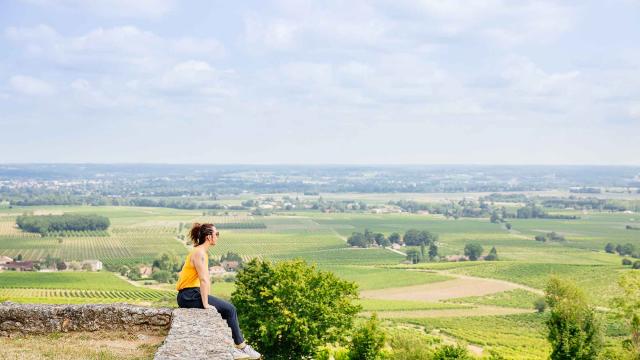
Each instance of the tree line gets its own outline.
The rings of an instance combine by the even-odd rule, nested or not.
[[[107,230],[110,225],[110,221],[107,217],[91,214],[74,214],[66,213],[62,215],[22,215],[16,218],[16,224],[24,231],[41,234],[43,236],[54,232],[58,233],[66,231],[102,231]]]

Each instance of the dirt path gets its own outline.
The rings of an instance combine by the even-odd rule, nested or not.
[[[386,247],[384,248],[392,252],[396,253],[400,255],[407,256],[407,254],[398,250],[394,249],[390,247]]]
[[[402,287],[362,291],[361,298],[396,300],[407,300],[438,301],[456,298],[475,296],[483,296],[505,291],[516,289],[523,289],[541,295],[544,293],[540,290],[523,285],[501,280],[475,277],[457,274],[446,271],[427,271],[429,272],[454,277],[456,279],[426,284]]]
[[[447,334],[440,332],[438,332],[438,336],[442,338],[443,339],[443,343],[449,345],[456,345],[459,341],[454,337],[450,336]],[[467,344],[467,348],[470,352],[476,356],[482,356],[484,350],[481,346],[473,344]]]
[[[347,242],[348,238],[347,237],[340,234],[333,228],[330,228],[333,233],[339,238],[346,242]]]
[[[160,284],[146,285],[141,284],[138,282],[131,280],[125,276],[123,276],[118,273],[112,273],[116,276],[132,285],[140,288],[151,289],[166,291],[171,291],[164,286]]]
[[[510,308],[504,307],[480,305],[469,309],[451,309],[421,310],[399,311],[376,311],[376,312],[380,318],[390,319],[407,318],[429,318],[452,317],[490,316],[493,315],[506,315],[528,313],[534,312],[536,310],[530,309]],[[362,312],[361,315],[368,317],[371,315],[371,312]]]
[[[534,293],[538,295],[544,295],[544,291],[524,285],[504,280],[495,279],[491,278],[482,278],[459,274],[454,273],[449,271],[444,270],[442,271],[433,271],[435,272],[444,275],[458,278],[458,279],[481,280],[487,280],[497,284],[500,283],[504,284],[506,286],[511,286],[515,288],[525,290]]]

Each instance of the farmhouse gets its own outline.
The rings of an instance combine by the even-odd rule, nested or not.
[[[0,265],[9,263],[13,262],[13,259],[9,257],[5,256],[0,256]]]
[[[209,272],[210,276],[221,276],[225,274],[226,272],[225,268],[222,266],[213,266],[209,268]]]
[[[152,275],[153,268],[149,266],[145,265],[141,266],[138,269],[140,276],[144,277],[148,277]]]
[[[33,261],[15,261],[8,263],[4,264],[0,264],[0,269],[6,270],[23,271],[32,271],[34,270],[33,265]]]
[[[103,264],[101,261],[97,260],[85,260],[82,262],[82,266],[88,265],[89,266],[91,271],[98,271],[102,270],[103,266]]]
[[[237,261],[230,261],[224,260],[226,261],[222,261],[221,266],[227,271],[237,271],[237,270],[239,267],[239,262]]]
[[[445,260],[450,262],[467,261],[470,259],[466,256],[462,255],[450,255],[445,257]]]

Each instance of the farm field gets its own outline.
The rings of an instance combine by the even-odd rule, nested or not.
[[[533,301],[540,296],[549,276],[556,275],[573,280],[589,294],[593,302],[602,307],[609,306],[611,298],[620,292],[615,282],[620,275],[630,269],[621,265],[621,256],[602,251],[607,242],[640,244],[640,232],[625,230],[627,224],[639,224],[636,214],[561,212],[581,216],[576,220],[540,219],[513,219],[511,231],[484,218],[448,219],[439,215],[410,214],[326,213],[303,211],[266,216],[253,216],[240,212],[211,216],[203,215],[203,211],[156,208],[118,207],[47,206],[41,207],[2,209],[0,213],[0,255],[35,260],[51,255],[69,261],[74,260],[99,259],[107,266],[149,264],[163,252],[183,257],[189,249],[186,242],[188,228],[192,222],[211,222],[230,225],[222,229],[219,244],[211,250],[210,257],[217,258],[230,251],[239,253],[245,261],[255,257],[273,260],[302,259],[359,285],[364,317],[374,312],[396,324],[414,324],[445,338],[464,341],[489,351],[494,348],[506,357],[540,359],[547,357],[548,347],[543,335],[543,317],[533,313]],[[175,307],[174,285],[145,285],[144,281],[128,282],[108,272],[19,273],[0,271],[0,299],[19,302],[54,303],[128,302]],[[462,254],[465,244],[475,241],[483,246],[485,253],[493,246],[497,248],[500,262],[479,261],[403,264],[405,247],[396,252],[381,248],[350,248],[345,241],[354,232],[366,229],[388,235],[393,232],[403,233],[412,228],[437,233],[441,256]],[[15,218],[26,210],[37,214],[88,213],[108,216],[112,223],[107,236],[42,236],[23,232],[15,226]],[[219,282],[212,285],[213,295],[229,298],[234,288],[233,283]],[[566,242],[536,242],[533,237],[553,231],[565,235]],[[396,194],[378,195],[376,201],[388,201]]]
[[[69,303],[107,303],[122,302],[152,304],[168,304],[175,301],[175,292],[136,287],[111,273],[105,272],[90,273],[84,272],[65,272],[49,273],[27,272],[2,272],[0,276],[0,299],[26,303],[54,303],[58,304]]]

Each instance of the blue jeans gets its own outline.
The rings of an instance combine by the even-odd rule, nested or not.
[[[243,343],[244,339],[238,323],[236,307],[228,302],[210,295],[208,297],[208,303],[216,309],[226,321],[232,332],[232,336],[235,344],[238,345]],[[194,287],[192,288],[186,288],[179,291],[177,297],[178,306],[182,308],[203,308],[200,290],[199,288]]]

